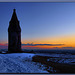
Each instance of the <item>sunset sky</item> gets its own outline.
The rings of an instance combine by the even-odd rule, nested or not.
[[[55,2],[57,3],[53,2],[54,3],[48,2],[17,2],[19,3],[15,2],[12,3],[8,2],[4,3],[0,2],[0,48],[7,48],[8,44],[8,30],[9,22],[11,19],[13,12],[14,7],[16,9],[16,13],[19,21],[20,21],[20,25],[22,32],[21,31],[21,36],[22,48],[27,49],[75,49],[75,1],[74,3],[72,2]]]

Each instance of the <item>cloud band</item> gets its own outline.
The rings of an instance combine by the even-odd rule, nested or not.
[[[22,46],[60,46],[65,44],[22,44]]]

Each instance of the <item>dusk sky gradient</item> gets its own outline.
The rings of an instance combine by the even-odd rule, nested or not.
[[[14,7],[16,9],[16,13],[19,21],[20,21],[20,25],[22,32],[21,31],[21,36],[22,44],[32,43],[33,44],[65,44],[61,46],[43,46],[43,47],[47,48],[50,47],[48,48],[60,47],[58,48],[63,47],[67,47],[65,48],[70,47],[70,48],[73,47],[74,49],[75,45],[75,2],[73,3],[72,1],[71,3],[67,2],[55,2],[57,3],[53,2],[54,3],[48,2],[45,3],[41,2],[30,2],[32,3],[28,2],[29,3],[25,2],[17,2],[19,3],[15,2],[12,3],[8,2],[4,3],[0,2],[0,44],[4,44],[8,43],[8,30],[9,22],[11,19],[13,12]],[[40,46],[35,46],[35,48],[37,47],[42,48],[42,46],[39,47]]]

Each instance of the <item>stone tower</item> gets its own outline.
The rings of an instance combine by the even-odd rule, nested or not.
[[[9,23],[8,32],[8,52],[21,52],[21,30],[18,19],[16,14],[16,10],[14,8],[13,10],[13,14],[11,19]]]

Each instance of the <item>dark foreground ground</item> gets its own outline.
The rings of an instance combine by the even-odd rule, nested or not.
[[[35,54],[32,58],[32,60],[33,62],[40,63],[46,67],[45,70],[47,70],[51,75],[51,73],[54,74],[75,74],[75,50],[60,50],[62,51],[58,50],[23,50],[23,53],[28,53]],[[8,53],[3,50],[3,51],[0,52],[2,54],[11,54],[13,53]]]
[[[35,56],[34,56],[32,60],[35,62],[39,62],[46,65],[47,69],[46,67],[46,70],[51,73],[56,73],[67,74],[65,73],[70,74],[68,73],[72,74],[75,74],[75,64],[67,63],[59,63],[51,61],[47,61],[47,59],[54,58],[54,57],[43,56],[39,56],[37,55]],[[53,71],[50,70],[49,67],[53,67]],[[55,72],[55,70],[56,70],[56,71]]]

